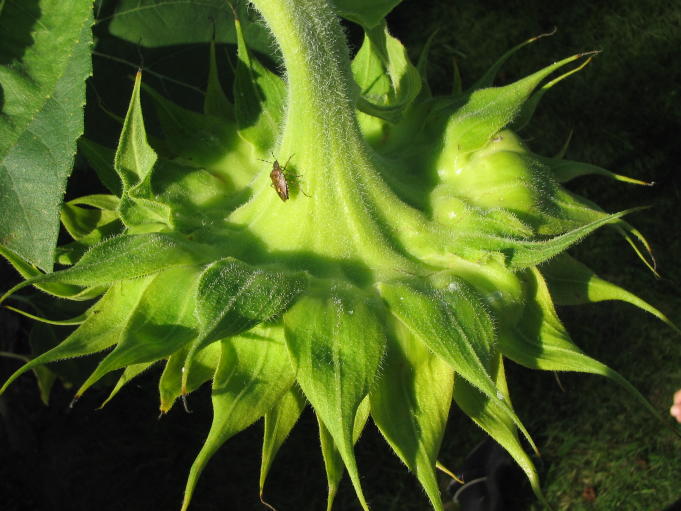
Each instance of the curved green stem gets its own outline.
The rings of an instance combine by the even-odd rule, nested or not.
[[[377,156],[363,139],[355,114],[356,86],[352,76],[348,51],[342,29],[327,0],[251,0],[265,19],[280,47],[286,68],[288,87],[287,110],[276,156],[282,163],[291,158],[286,172],[292,189],[291,200],[283,203],[269,185],[270,167],[265,166],[253,185],[253,199],[229,216],[229,222],[242,226],[266,248],[261,253],[298,254],[305,259],[305,267],[310,270],[310,260],[317,258],[312,271],[327,274],[342,273],[361,283],[401,272],[415,273],[421,267],[408,247],[412,239],[428,230],[426,218],[399,200],[381,177],[381,166],[388,165]]]

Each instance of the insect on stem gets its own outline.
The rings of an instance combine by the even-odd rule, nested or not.
[[[273,159],[273,163],[266,160],[260,160],[272,164],[272,169],[269,175],[272,183],[271,184],[282,201],[286,202],[289,198],[289,184],[286,173],[286,168],[293,155],[290,155],[285,165],[281,166],[272,152]],[[291,181],[299,175],[289,174],[288,177]],[[303,194],[309,197],[305,192],[301,190]]]

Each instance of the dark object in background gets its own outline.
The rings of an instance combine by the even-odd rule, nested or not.
[[[453,481],[446,490],[460,511],[519,511],[527,507],[527,503],[531,495],[526,477],[520,468],[503,448],[489,437],[472,450],[465,460],[462,468],[457,475],[463,480],[464,484]]]

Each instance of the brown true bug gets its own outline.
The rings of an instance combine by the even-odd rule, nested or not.
[[[283,202],[289,199],[289,186],[286,173],[286,167],[290,161],[292,154],[288,159],[285,165],[281,166],[275,156],[272,154],[274,161],[270,162],[265,160],[260,160],[272,164],[272,169],[269,175],[272,183],[271,185]],[[298,175],[289,174],[289,179],[298,177]]]

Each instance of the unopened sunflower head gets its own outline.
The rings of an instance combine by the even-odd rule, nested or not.
[[[563,251],[602,225],[618,229],[652,267],[645,240],[617,214],[607,214],[587,200],[567,191],[561,184],[579,175],[598,174],[635,182],[591,165],[533,154],[514,131],[529,122],[540,98],[555,83],[590,62],[591,54],[571,56],[507,86],[491,87],[495,73],[516,47],[470,88],[445,97],[432,96],[425,80],[425,55],[414,67],[401,44],[388,33],[383,20],[343,12],[365,26],[365,42],[350,62],[340,26],[327,2],[305,0],[295,3],[253,0],[279,45],[288,76],[286,83],[249,53],[237,18],[238,60],[231,104],[218,84],[213,52],[203,113],[191,112],[168,101],[137,78],[116,151],[83,140],[81,149],[114,194],[83,197],[63,205],[62,222],[75,241],[60,248],[61,270],[43,276],[17,260],[11,260],[27,280],[11,291],[30,284],[54,295],[78,300],[100,296],[78,328],[61,344],[21,367],[4,386],[32,367],[57,360],[109,350],[76,396],[111,371],[124,370],[111,395],[152,364],[165,363],[159,386],[162,412],[167,412],[179,398],[212,380],[213,425],[189,475],[183,508],[187,508],[196,482],[207,461],[227,439],[264,417],[261,492],[274,457],[308,402],[317,416],[329,487],[329,509],[342,474],[347,470],[363,508],[368,509],[352,449],[370,416],[394,451],[420,481],[434,509],[443,510],[435,474],[438,452],[453,403],[510,452],[541,496],[536,471],[516,432],[537,450],[511,405],[504,374],[504,357],[533,369],[593,372],[612,378],[650,406],[620,375],[583,353],[570,339],[553,306],[616,299],[629,302],[667,321],[656,309],[626,291],[603,280]],[[140,95],[154,108],[163,131],[157,138],[146,134]]]

